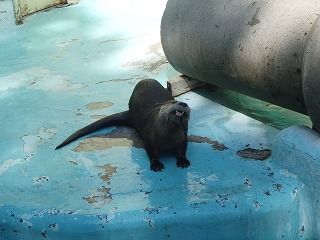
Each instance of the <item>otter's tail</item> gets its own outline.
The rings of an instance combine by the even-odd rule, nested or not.
[[[129,111],[125,111],[123,112],[117,113],[106,117],[96,121],[81,129],[77,131],[71,135],[59,145],[54,149],[58,149],[86,135],[94,132],[100,129],[111,126],[116,125],[121,125],[132,126],[130,119]]]

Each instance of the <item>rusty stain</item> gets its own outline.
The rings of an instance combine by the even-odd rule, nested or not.
[[[109,102],[93,102],[91,103],[90,103],[86,105],[88,110],[90,111],[98,109],[101,109],[109,107],[113,105],[113,103]]]
[[[110,177],[116,173],[117,173],[116,169],[118,168],[111,166],[110,164],[106,164],[103,166],[96,166],[96,168],[103,169],[104,169],[104,173],[100,173],[98,176],[102,179],[102,181],[109,183],[110,179]]]
[[[239,150],[236,154],[239,156],[243,158],[259,160],[264,160],[270,157],[271,155],[271,151],[270,149],[266,149],[258,150],[259,149],[245,148],[247,149]]]
[[[218,142],[207,137],[204,137],[195,135],[191,135],[187,137],[189,142],[200,143],[207,143],[211,144],[211,147],[216,150],[221,151],[228,149],[224,144]]]
[[[92,189],[90,194],[82,198],[89,203],[87,204],[106,204],[111,202],[112,201],[112,197],[110,193],[111,188],[107,188],[103,186],[101,187],[103,188],[98,188]]]

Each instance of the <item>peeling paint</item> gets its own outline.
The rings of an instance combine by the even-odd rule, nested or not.
[[[113,105],[113,103],[109,102],[93,102],[86,105],[86,106],[89,111],[94,111],[92,110],[107,108]]]
[[[99,120],[105,117],[107,117],[107,115],[94,115],[90,116],[90,117],[95,120]]]
[[[23,160],[19,158],[20,159],[13,159],[15,160],[10,159],[3,162],[0,166],[0,176],[5,172],[12,167],[17,164],[22,163]]]
[[[224,144],[220,143],[217,141],[211,139],[207,137],[204,137],[195,135],[191,135],[187,137],[189,142],[200,143],[206,143],[211,144],[212,148],[218,150],[218,151],[222,151],[228,149]]]
[[[50,128],[40,127],[37,132],[38,133],[34,133],[23,136],[20,138],[23,142],[23,149],[26,153],[27,155],[22,158],[5,160],[1,165],[0,163],[0,175],[1,175],[8,170],[14,166],[18,164],[24,164],[26,163],[33,157],[39,146],[51,140],[55,135],[57,131],[56,129],[52,128]]]
[[[24,16],[28,14],[29,13],[29,9],[27,4],[24,4],[21,9],[21,13],[23,17]]]
[[[56,46],[63,48],[67,47],[74,42],[78,41],[78,39],[71,39],[71,40],[63,42],[62,42]]]
[[[77,146],[72,150],[75,152],[82,152],[101,151],[117,146],[131,147],[132,146],[138,148],[144,148],[143,142],[135,130],[131,128],[125,127],[119,127],[106,134],[99,134],[85,139],[79,142]],[[212,144],[212,148],[221,151],[222,151],[228,148],[225,145],[218,142],[209,138],[194,135],[188,136],[188,141],[190,142],[203,143],[207,143]],[[106,181],[110,180],[108,175],[100,174],[99,176],[102,180]],[[211,180],[218,180],[217,176],[213,175]]]
[[[269,149],[265,149],[259,150],[257,149],[248,148],[241,150],[237,151],[237,155],[243,158],[259,160],[265,160],[271,156],[271,150]]]
[[[297,179],[298,178],[296,174],[291,173],[286,169],[281,169],[280,172],[280,174],[284,175],[288,177],[294,177],[292,178]]]
[[[106,164],[103,166],[98,166],[95,168],[104,169],[104,173],[100,173],[98,176],[105,182],[109,183],[111,176],[112,176],[117,173],[117,168],[110,165],[110,164]]]
[[[78,143],[78,145],[72,151],[79,152],[84,152],[100,150],[100,151],[105,150],[111,148],[115,146],[121,146],[130,147],[132,146],[138,148],[143,148],[144,146],[142,141],[135,129],[127,127],[118,127],[115,129],[108,133],[95,135],[89,138],[87,138]]]
[[[105,150],[113,147],[114,146],[124,146],[129,147],[133,145],[132,141],[125,138],[106,138],[96,137],[93,137],[85,139],[78,144],[72,151],[77,152],[81,152],[100,151]]]
[[[24,142],[24,146],[23,147],[25,152],[26,152],[29,154],[31,154],[35,152],[39,146],[53,139],[57,132],[57,129],[53,128],[50,128],[40,127],[35,134],[29,134],[21,137],[21,140]]]
[[[45,91],[58,92],[64,92],[82,88],[87,87],[86,85],[78,83],[72,83],[69,76],[56,74],[55,72],[49,69],[42,67],[35,67],[17,72],[4,77],[0,78],[0,92],[5,91],[11,89],[23,88],[34,89]]]
[[[151,56],[146,60],[134,61],[124,64],[123,67],[138,68],[142,70],[153,74],[153,75],[157,75],[163,70],[167,67],[166,65],[168,61],[167,60],[162,49],[162,46],[160,42],[158,42],[148,47],[148,48],[145,53],[145,54]]]
[[[105,188],[103,185],[102,188],[98,188],[92,189],[88,195],[82,198],[89,204],[100,205],[108,204],[112,201],[112,197],[110,192],[111,188]]]

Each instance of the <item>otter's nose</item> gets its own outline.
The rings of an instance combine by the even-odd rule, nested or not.
[[[180,105],[183,107],[187,107],[188,105],[187,104],[183,102],[179,102],[179,106]]]

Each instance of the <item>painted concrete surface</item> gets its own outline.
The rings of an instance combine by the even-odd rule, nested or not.
[[[270,150],[279,130],[213,101],[215,91],[202,89],[182,95],[178,99],[186,102],[192,109],[189,132],[191,137],[187,153],[191,166],[187,169],[177,169],[173,155],[165,154],[161,157],[166,169],[158,174],[150,171],[148,158],[135,133],[125,128],[109,128],[95,133],[93,138],[79,140],[55,152],[54,147],[76,130],[103,116],[127,109],[127,103],[134,85],[141,79],[148,77],[158,79],[164,86],[168,78],[178,75],[167,63],[160,44],[160,22],[166,1],[88,1],[73,6],[36,14],[27,18],[23,25],[15,26],[8,6],[4,18],[8,24],[1,24],[0,47],[0,88],[1,110],[0,120],[2,132],[0,139],[0,239],[234,239],[307,239],[318,238],[315,223],[301,213],[310,199],[310,189],[294,174],[274,160]],[[8,5],[8,1],[3,1],[0,6]]]
[[[319,239],[320,227],[319,220],[320,216],[319,199],[320,194],[319,189],[320,183],[319,185],[320,177],[319,173],[320,165],[320,156],[319,152],[320,142],[319,133],[316,132],[304,126],[292,126],[280,132],[276,138],[272,148],[274,161],[282,168],[288,169],[291,175],[295,177],[298,180],[304,183],[307,193],[301,200],[299,210],[299,214],[305,223],[313,227],[314,231],[314,239]]]

